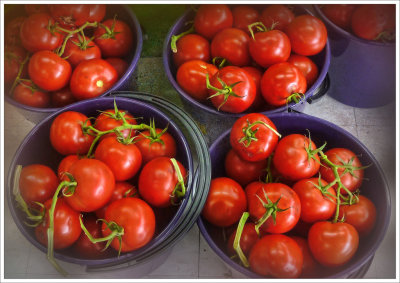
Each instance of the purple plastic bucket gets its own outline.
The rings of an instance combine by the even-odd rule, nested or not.
[[[373,230],[366,238],[360,239],[360,244],[358,250],[353,258],[344,266],[337,268],[323,270],[323,278],[362,278],[367,271],[376,251],[383,239],[387,230],[390,219],[391,207],[390,195],[386,179],[377,161],[368,149],[355,137],[343,129],[327,121],[301,113],[279,113],[268,116],[274,123],[282,136],[294,133],[308,135],[308,129],[314,142],[320,147],[326,140],[327,144],[326,149],[337,147],[345,147],[356,153],[359,157],[362,164],[372,164],[365,171],[365,180],[361,188],[361,194],[366,196],[375,204],[377,212],[377,217],[375,226]],[[226,243],[221,242],[222,236],[222,229],[214,226],[207,222],[203,217],[199,217],[198,222],[199,229],[207,242],[214,251],[230,269],[240,276],[251,278],[260,278],[259,275],[246,268],[234,261],[225,253]],[[226,155],[230,149],[229,134],[229,130],[224,133],[214,142],[210,148],[210,152],[212,165],[212,178],[226,176],[223,165]]]
[[[123,76],[107,91],[98,97],[103,97],[114,91],[121,90],[128,90],[132,88],[134,73],[136,67],[141,53],[143,43],[141,27],[133,11],[126,5],[107,4],[106,14],[105,19],[112,19],[114,15],[118,15],[118,19],[126,22],[131,27],[134,42],[131,53],[125,58],[124,58],[129,64],[128,68]],[[9,103],[16,107],[19,112],[28,120],[36,124],[50,114],[61,109],[59,108],[42,108],[27,106],[16,101],[6,94],[4,99]],[[12,8],[5,13],[5,23],[18,16],[25,15],[22,5],[20,9]]]
[[[12,216],[19,230],[32,244],[45,253],[47,249],[36,240],[33,228],[23,225],[26,217],[17,206],[13,196],[13,175],[17,165],[23,166],[35,163],[40,163],[51,167],[56,171],[58,164],[63,157],[52,148],[49,139],[49,132],[52,121],[61,113],[67,111],[77,111],[83,113],[89,117],[94,117],[99,114],[98,110],[113,109],[114,98],[120,110],[126,110],[136,117],[141,117],[140,122],[148,123],[151,117],[155,119],[157,127],[164,128],[168,125],[168,131],[175,139],[179,150],[176,157],[188,171],[187,184],[187,192],[179,207],[174,210],[172,216],[168,218],[169,222],[164,225],[147,245],[137,250],[122,254],[118,257],[116,251],[108,257],[103,259],[83,259],[72,253],[70,249],[55,251],[55,258],[81,265],[86,265],[88,270],[93,271],[116,269],[126,266],[133,267],[149,261],[159,255],[166,256],[169,249],[192,227],[201,211],[207,196],[211,174],[210,159],[207,146],[199,130],[189,116],[178,109],[173,104],[149,94],[126,92],[119,92],[113,97],[105,97],[82,101],[68,106],[48,116],[33,128],[23,141],[17,150],[11,163],[7,181],[6,196]],[[133,271],[136,276],[141,276],[141,270]]]
[[[163,53],[163,63],[168,79],[177,92],[183,97],[183,101],[185,108],[199,120],[203,120],[205,115],[210,114],[210,120],[220,117],[229,118],[236,118],[251,112],[250,109],[241,113],[230,113],[217,110],[211,103],[207,104],[204,104],[194,99],[183,90],[176,81],[176,75],[177,69],[173,63],[172,52],[170,45],[170,40],[172,36],[182,33],[190,28],[190,21],[193,21],[196,12],[189,8],[174,24],[169,31],[164,42]],[[319,69],[319,75],[315,83],[309,87],[305,94],[305,99],[296,104],[297,103],[292,102],[287,105],[275,108],[276,109],[268,109],[260,112],[266,115],[274,113],[287,112],[292,110],[297,111],[303,111],[307,100],[311,102],[314,95],[319,96],[322,91],[326,91],[323,87],[330,63],[330,44],[328,40],[325,48],[319,54],[309,57],[315,62]],[[295,14],[312,14],[311,11],[301,5],[293,5]]]
[[[331,87],[328,94],[340,102],[354,107],[367,108],[383,106],[394,101],[396,92],[396,43],[383,43],[362,39],[341,28],[336,25],[326,17],[317,5],[313,5],[317,14],[324,22],[328,30],[328,36],[331,43],[332,56],[329,71],[331,82]]]

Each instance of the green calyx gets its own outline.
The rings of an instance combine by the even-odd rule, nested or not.
[[[254,141],[258,141],[258,137],[257,139],[256,135],[257,131],[258,133],[259,127],[253,130],[252,128],[257,125],[262,125],[266,127],[273,132],[280,138],[281,136],[275,129],[266,123],[262,121],[258,120],[252,123],[251,124],[249,120],[247,120],[247,126],[242,128],[242,131],[244,135],[239,141],[239,143],[243,144],[245,147],[249,147],[252,142]]]
[[[105,31],[106,32],[99,37],[97,38],[101,39],[115,39],[115,35],[119,34],[121,32],[116,32],[115,29],[117,15],[115,15],[113,19],[113,22],[110,28],[107,26],[101,23],[99,24]]]
[[[207,99],[211,99],[218,96],[222,95],[224,98],[223,97],[223,102],[219,105],[217,109],[218,109],[218,112],[222,106],[226,103],[230,96],[231,97],[237,97],[239,98],[244,97],[237,94],[233,91],[233,88],[238,84],[242,82],[243,81],[239,81],[234,83],[230,85],[228,85],[221,79],[217,76],[217,79],[222,86],[222,88],[220,89],[215,87],[210,84],[208,72],[206,75],[206,84],[207,88],[212,90],[216,92],[216,93],[208,97]]]
[[[150,135],[146,135],[142,133],[140,133],[141,136],[145,138],[150,140],[150,145],[154,143],[159,143],[164,146],[164,142],[161,138],[165,133],[168,129],[168,124],[161,132],[157,133],[154,119],[151,119],[149,125],[149,131]]]

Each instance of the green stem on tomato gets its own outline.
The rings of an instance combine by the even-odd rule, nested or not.
[[[185,196],[186,192],[186,189],[183,176],[182,175],[181,171],[177,162],[174,158],[170,158],[170,160],[172,163],[176,173],[177,174],[178,182],[175,188],[172,193],[172,196],[176,197],[179,199]]]
[[[25,65],[28,61],[30,57],[30,56],[29,52],[21,63],[19,67],[18,72],[16,78],[15,78],[11,88],[10,89],[9,93],[12,94],[13,91],[21,79],[21,75],[24,67]]]
[[[240,246],[240,242],[242,233],[246,222],[249,216],[249,212],[244,212],[238,224],[238,226],[236,230],[236,234],[234,240],[233,247],[240,259],[242,263],[245,267],[249,267],[249,263]]]
[[[193,24],[192,27],[188,30],[178,35],[173,35],[171,38],[171,49],[173,53],[177,53],[177,48],[176,44],[178,40],[182,37],[186,35],[194,32],[195,31],[194,26]]]

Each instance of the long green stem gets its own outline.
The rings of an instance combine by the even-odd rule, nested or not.
[[[173,53],[177,53],[177,48],[176,44],[178,40],[182,37],[186,35],[194,32],[194,25],[192,25],[192,27],[188,30],[178,35],[173,35],[171,38],[171,49]]]
[[[184,197],[186,193],[186,189],[183,176],[182,175],[181,171],[177,162],[174,158],[170,158],[171,161],[177,174],[178,179],[178,183],[174,190],[172,194],[178,198],[180,198]],[[179,188],[181,189],[178,189]]]
[[[24,67],[25,65],[28,61],[30,57],[30,54],[27,54],[23,61],[21,63],[19,67],[17,75],[15,79],[14,80],[12,87],[11,87],[9,92],[11,95],[13,91],[21,79],[21,75]]]
[[[249,267],[249,263],[240,246],[240,242],[242,233],[246,222],[249,216],[249,212],[244,212],[240,220],[237,228],[236,233],[234,240],[233,247],[240,259],[242,263],[245,267]]]

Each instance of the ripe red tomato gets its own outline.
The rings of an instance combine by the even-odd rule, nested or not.
[[[178,175],[169,157],[158,157],[145,164],[139,175],[138,187],[140,195],[146,202],[155,207],[167,207],[171,205],[174,198],[173,192],[178,182]],[[181,163],[177,161],[182,177],[186,178],[186,170]]]
[[[255,98],[256,92],[256,86],[252,77],[245,71],[238,67],[232,66],[228,66],[221,69],[210,78],[210,85],[215,88],[219,89],[219,92],[209,87],[209,95],[214,97],[209,98],[213,105],[219,110],[232,113],[240,113],[248,109],[252,104]],[[225,83],[222,85],[221,81]]]
[[[89,4],[89,16],[87,20],[89,22],[101,22],[104,18],[106,14],[106,5],[104,4]]]
[[[339,207],[339,219],[345,218],[344,219],[345,222],[352,225],[358,232],[360,237],[366,236],[370,233],[374,226],[376,221],[376,208],[373,202],[369,199],[362,195],[358,195],[358,202],[351,205],[346,204]]]
[[[73,66],[71,67],[75,67],[82,61],[88,60],[90,59],[101,58],[101,52],[99,48],[90,38],[85,36],[84,38],[79,35],[69,39],[66,44],[63,56],[67,58],[68,62]]]
[[[251,250],[251,249],[254,245],[259,239],[259,237],[255,229],[255,224],[253,223],[246,223],[243,228],[243,229],[240,240],[240,247],[243,252],[246,256],[248,256]],[[234,240],[236,236],[236,230],[234,230],[234,231],[230,236],[228,240],[227,247],[227,249],[228,255],[232,256],[236,254],[236,252],[234,249]]]
[[[30,15],[22,24],[20,30],[20,37],[22,44],[24,48],[31,52],[35,52],[43,50],[47,50],[51,51],[58,47],[61,43],[62,39],[61,34],[54,30],[55,20],[48,14],[42,13]]]
[[[317,173],[320,168],[320,159],[317,153],[311,155],[311,151],[316,149],[314,142],[304,135],[296,134],[290,134],[281,139],[276,146],[273,158],[273,164],[281,175],[290,180],[294,181],[312,177]],[[323,176],[321,177],[328,182],[331,182]]]
[[[336,25],[346,30],[350,30],[351,28],[351,21],[352,15],[357,5],[353,4],[324,4],[321,8],[322,11],[326,17]]]
[[[325,154],[330,162],[339,166],[348,165],[360,168],[362,165],[356,154],[348,149],[344,148],[333,148],[325,152]],[[356,170],[341,168],[337,168],[340,178],[341,182],[349,191],[353,192],[360,188],[363,181],[364,175],[364,169]],[[322,178],[328,182],[332,182],[335,178],[333,171],[327,164],[323,163],[325,165],[320,167],[320,171]],[[343,194],[347,194],[342,188],[341,193]],[[335,184],[333,188],[337,189],[337,184]]]
[[[119,79],[125,74],[127,69],[128,69],[129,65],[126,61],[120,58],[116,57],[110,57],[106,59],[105,60],[112,65],[117,72],[118,76],[118,80]]]
[[[79,100],[82,100],[96,97],[102,94],[114,85],[118,78],[117,71],[106,61],[102,59],[91,59],[86,61],[82,61],[74,70],[71,77],[70,84],[70,88],[75,98]]]
[[[308,86],[312,86],[316,80],[318,76],[319,72],[318,67],[309,57],[304,56],[295,54],[291,54],[287,61],[297,67],[302,73],[306,79],[307,85]]]
[[[299,15],[285,28],[285,32],[289,38],[291,43],[292,51],[293,52],[300,55],[309,56],[317,54],[322,51],[326,44],[327,40],[327,31],[325,26],[323,22],[319,19],[311,15]]]
[[[249,45],[250,39],[246,32],[240,29],[236,28],[226,28],[216,33],[211,42],[211,54],[212,58],[219,57],[226,59],[229,63],[235,66],[245,66],[250,64],[251,60],[249,52]]]
[[[249,34],[250,32],[248,28],[248,24],[249,25],[258,21],[259,21],[260,15],[258,11],[253,7],[248,5],[239,5],[241,6],[237,6],[232,9],[233,21],[233,27],[240,29],[244,31]]]
[[[51,100],[51,105],[55,107],[62,107],[70,104],[76,102],[76,100],[69,88],[68,86],[66,87],[61,89],[53,92],[50,94]]]
[[[50,140],[53,147],[56,151],[63,155],[82,154],[86,154],[90,147],[94,138],[90,135],[83,133],[82,125],[90,126],[91,123],[87,116],[81,113],[72,111],[67,111],[60,114],[56,117],[52,123],[50,130]]]
[[[244,191],[240,184],[230,178],[222,177],[212,179],[207,199],[203,208],[202,214],[205,219],[212,224],[219,227],[227,227],[236,223],[241,217],[246,210],[247,206],[247,199]]]
[[[103,161],[111,170],[114,175],[116,181],[124,181],[134,177],[139,170],[142,164],[142,155],[139,149],[135,144],[131,143],[125,143],[121,141],[115,137],[106,137],[100,141],[96,148],[94,155],[96,159]]]
[[[35,208],[40,208],[35,202],[43,203],[52,197],[56,190],[58,185],[58,180],[56,175],[53,170],[49,167],[44,165],[38,164],[31,164],[22,168],[21,173],[19,180],[19,190],[22,197],[28,206]]]
[[[263,72],[258,68],[250,66],[244,66],[246,67],[242,67],[242,69],[249,73],[249,74],[253,79],[256,85],[256,96],[251,107],[247,110],[254,112],[259,112],[259,110],[265,109],[266,103],[261,93],[261,87],[260,85]]]
[[[176,42],[176,46],[177,50],[173,54],[173,62],[177,68],[187,61],[194,60],[200,60],[206,62],[210,61],[210,45],[207,39],[197,34],[188,34],[183,36]]]
[[[211,77],[218,72],[218,68],[215,65],[206,63],[205,61],[199,60],[192,60],[185,62],[179,67],[176,76],[177,82],[182,89],[188,94],[196,100],[205,102],[208,96],[208,89],[206,83],[206,73]]]
[[[38,4],[25,4],[24,6],[25,12],[29,15],[40,13],[47,13],[48,11],[48,5]]]
[[[123,121],[121,117],[122,115],[128,124],[135,125],[137,124],[136,120],[128,111],[119,109],[118,112],[121,114],[116,115],[115,109],[108,109],[101,112],[94,122],[94,126],[97,130],[102,131],[106,131],[111,130],[119,126],[123,125]],[[129,129],[125,129],[119,132],[123,138],[133,137],[137,132]],[[110,136],[117,137],[117,133],[109,133],[102,136],[100,140],[106,137]]]
[[[294,13],[287,7],[283,5],[279,4],[268,5],[262,12],[261,15],[261,20],[266,27],[269,28],[274,27],[274,29],[280,30],[284,30],[288,24],[289,25],[292,22],[295,17]]]
[[[48,91],[55,91],[61,89],[67,85],[71,76],[72,69],[70,64],[64,59],[52,52],[47,50],[42,50],[44,51],[39,51],[33,54],[29,61],[28,70],[29,76],[34,83],[42,89]]]
[[[101,23],[99,27],[95,30],[94,34],[95,38],[95,42],[99,47],[101,51],[103,57],[123,57],[131,52],[133,44],[133,35],[131,30],[129,26],[124,22],[119,20],[113,19],[108,19]]]
[[[252,182],[245,188],[248,201],[248,210],[251,216],[254,221],[260,221],[267,213],[269,216],[265,222],[260,227],[264,232],[271,233],[285,233],[291,230],[297,223],[300,217],[301,211],[301,207],[300,200],[295,191],[286,185],[281,183],[272,183]]]
[[[319,272],[320,274],[320,269],[322,268],[314,258],[312,254],[308,245],[308,242],[306,238],[304,238],[296,236],[291,236],[292,239],[296,241],[296,242],[299,246],[302,252],[303,256],[303,265],[301,274],[300,278],[316,278],[320,277]]]
[[[69,172],[72,176],[77,185],[75,186],[72,194],[68,192],[68,188],[64,189],[64,193],[68,195],[65,199],[68,204],[75,210],[83,212],[92,212],[104,206],[110,199],[114,189],[115,183],[115,179],[113,173],[107,165],[101,161],[94,159],[84,158],[77,161],[69,168]]]
[[[4,34],[4,42],[6,46],[11,46],[11,47],[15,46],[19,46],[22,44],[20,36],[20,30],[23,23],[26,19],[26,17],[24,16],[20,16],[14,18],[5,25]]]
[[[303,260],[303,255],[301,250],[297,243],[288,236],[279,234],[275,235],[267,235],[260,239],[252,248],[249,257],[250,269],[263,276],[271,276],[277,278],[298,278],[302,272]]]
[[[198,8],[194,21],[194,27],[196,32],[202,36],[208,39],[212,39],[216,33],[226,28],[232,27],[233,23],[233,16],[231,11],[227,5],[223,4],[203,4]]]
[[[63,27],[78,27],[82,25],[87,21],[88,21],[89,15],[90,10],[89,5],[83,4],[49,4],[49,8],[51,16]]]
[[[276,132],[276,127],[270,119],[261,113],[250,113],[239,118],[233,125],[230,134],[230,143],[232,147],[242,159],[252,162],[260,161],[266,159],[272,152],[275,148],[278,142],[278,136]]]
[[[126,252],[135,250],[147,244],[153,237],[155,229],[155,216],[152,208],[144,201],[138,198],[122,198],[111,203],[108,207],[105,213],[105,220],[109,222],[113,221],[124,229],[124,233],[121,238],[121,242],[116,238],[111,242],[111,246],[117,251]],[[107,236],[113,231],[109,230],[104,222],[102,228],[102,233],[105,238]]]
[[[13,99],[19,103],[33,107],[44,108],[50,105],[50,98],[49,93],[41,91],[37,87],[33,86],[31,82],[27,81],[25,82],[20,82],[15,88],[13,92]]]
[[[350,260],[357,251],[359,242],[359,237],[355,228],[350,224],[338,222],[337,223],[333,223],[326,221],[321,222],[316,222],[310,229],[308,235],[308,242],[311,252],[316,260],[323,265],[331,267],[342,266]]]
[[[79,218],[79,213],[70,207],[66,202],[64,198],[57,199],[57,202],[54,211],[54,228],[53,247],[57,250],[66,248],[72,246],[80,236],[82,230],[81,229]],[[49,211],[52,203],[52,199],[48,199],[44,204],[45,214],[44,221],[35,228],[35,235],[38,241],[46,247],[48,243],[47,229],[48,230],[50,221],[49,216]]]
[[[70,168],[74,163],[80,159],[79,155],[73,154],[72,155],[68,155],[63,158],[60,162],[58,166],[57,173],[58,178],[60,181],[69,180],[69,178],[67,177],[66,173],[70,173]]]
[[[296,192],[300,199],[301,205],[301,219],[306,222],[314,222],[318,221],[327,220],[331,218],[334,214],[336,210],[336,195],[335,191],[332,186],[324,190],[325,194],[319,189],[315,186],[325,187],[329,184],[325,180],[317,178],[309,178],[307,179],[303,179],[295,183],[292,188]]]
[[[18,74],[21,63],[23,62],[26,56],[26,51],[22,48],[18,46],[14,46],[10,47],[9,46],[5,46],[4,67],[4,80],[5,84],[12,84],[16,78]],[[21,74],[21,78],[27,77],[26,76],[27,70],[25,65]]]

